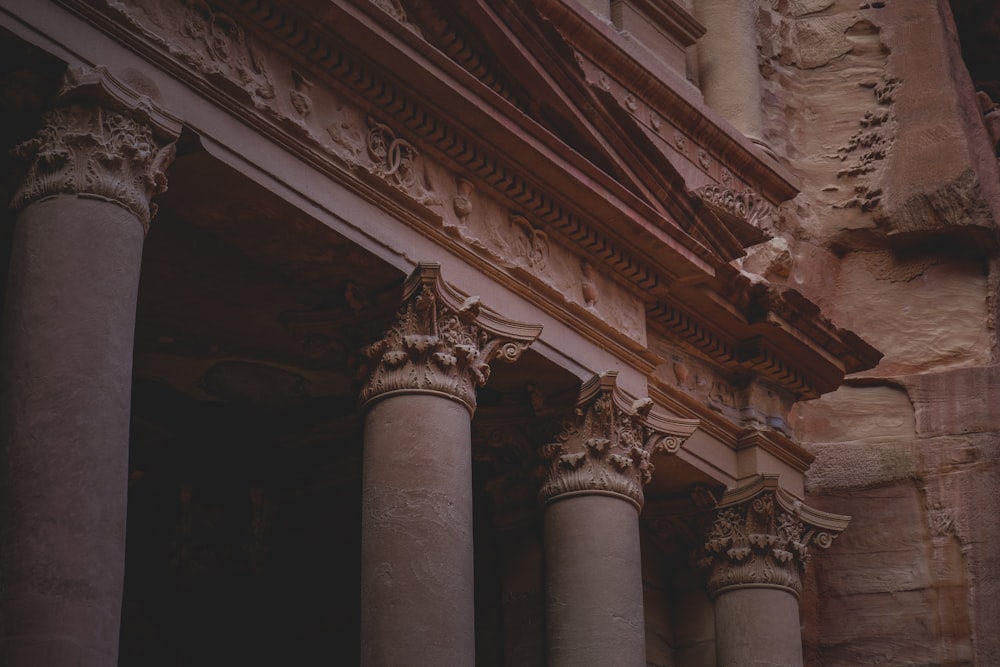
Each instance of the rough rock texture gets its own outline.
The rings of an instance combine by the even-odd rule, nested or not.
[[[997,365],[996,322],[998,265],[995,255],[1000,192],[994,141],[988,131],[993,102],[977,98],[960,53],[948,2],[813,0],[761,2],[760,33],[768,144],[802,177],[801,194],[783,208],[778,234],[787,244],[787,259],[776,244],[751,252],[743,268],[792,285],[822,306],[838,324],[856,331],[886,355],[879,366],[822,399],[797,405],[789,420],[798,438],[816,457],[807,480],[807,502],[825,510],[854,515],[853,523],[829,552],[815,556],[802,604],[806,665],[1000,665],[1000,639],[995,631],[1000,613],[1000,522],[994,510],[1000,487],[1000,369]]]

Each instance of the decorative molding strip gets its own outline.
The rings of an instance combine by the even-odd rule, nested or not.
[[[708,591],[713,597],[733,588],[766,586],[786,589],[798,596],[802,589],[801,576],[805,570],[811,547],[827,549],[849,523],[851,517],[818,511],[805,505],[778,485],[778,474],[762,474],[745,486],[726,492],[716,508],[714,521],[705,538],[699,565],[708,571]]]
[[[652,479],[653,467],[649,457],[655,452],[676,453],[687,438],[698,428],[699,420],[674,418],[652,412],[653,402],[648,398],[635,399],[617,386],[617,372],[608,372],[590,380],[581,388],[574,415],[564,426],[555,443],[541,447],[541,456],[548,461],[548,475],[539,495],[543,503],[552,502],[568,494],[603,494],[620,496],[633,503],[640,511],[643,503],[642,487]]]
[[[165,172],[175,155],[175,142],[180,133],[181,121],[159,108],[149,97],[140,95],[112,76],[103,68],[88,69],[69,67],[58,100],[60,106],[44,114],[42,126],[33,138],[16,146],[14,153],[29,164],[27,173],[11,204],[12,209],[20,209],[46,197],[61,194],[89,195],[115,201],[133,212],[147,230],[157,208],[150,202],[153,196],[166,191],[167,183]]]
[[[478,297],[463,297],[441,279],[439,264],[420,263],[406,281],[400,308],[395,321],[381,340],[367,347],[363,353],[376,363],[358,400],[363,405],[392,394],[422,392],[440,393],[463,402],[473,413],[476,406],[476,388],[485,385],[490,373],[490,363],[495,359],[513,363],[541,332],[541,326],[506,320],[482,307]]]
[[[750,190],[737,191],[722,185],[711,184],[695,190],[693,194],[700,198],[709,208],[727,222],[747,224],[767,234],[773,227],[775,208],[758,194]]]

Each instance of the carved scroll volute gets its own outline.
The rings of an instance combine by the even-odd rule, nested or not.
[[[628,500],[641,510],[643,499],[643,488],[651,479],[653,468],[650,455],[658,452],[675,453],[699,425],[699,420],[674,418],[653,412],[653,404],[650,398],[634,399],[617,386],[617,372],[608,372],[591,380],[582,387],[572,419],[565,424],[556,442],[542,447],[541,454],[548,462],[546,480],[539,494],[543,504],[567,495],[590,494],[616,495]]]
[[[362,406],[392,393],[438,393],[465,403],[472,413],[476,408],[476,388],[486,385],[490,372],[490,363],[497,359],[507,362],[514,362],[541,333],[542,326],[506,320],[482,306],[478,297],[464,297],[441,279],[439,264],[421,262],[405,282],[402,304],[393,323],[382,339],[362,351],[374,364],[360,398]]]
[[[749,484],[726,493],[715,510],[714,520],[701,549],[700,565],[708,571],[708,592],[714,596],[728,589],[760,586],[784,588],[798,596],[802,589],[801,576],[805,570],[810,548],[827,549],[850,522],[851,517],[818,511],[809,507],[778,486],[778,475],[763,474]]]
[[[61,194],[91,195],[116,202],[132,211],[147,229],[156,209],[150,198],[166,190],[166,170],[175,155],[175,142],[181,131],[181,121],[160,108],[149,96],[141,95],[100,67],[92,69],[70,67],[67,71],[57,107],[43,115],[42,126],[34,137],[14,148],[14,153],[28,164],[27,173],[11,204],[15,211],[46,197]]]

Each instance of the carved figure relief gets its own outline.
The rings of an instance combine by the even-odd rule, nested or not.
[[[382,395],[395,392],[429,391],[445,393],[460,399],[474,410],[476,403],[475,389],[485,385],[490,373],[490,363],[496,359],[514,362],[542,330],[540,326],[507,321],[483,308],[478,297],[461,297],[440,279],[440,270],[437,264],[420,264],[408,279],[404,289],[403,303],[394,322],[381,340],[365,348],[364,355],[376,363],[359,398],[362,404]]]
[[[585,304],[589,308],[595,307],[598,299],[598,293],[594,278],[594,270],[590,262],[584,261],[580,264],[582,276],[581,289]]]
[[[750,585],[767,585],[788,588],[797,595],[802,591],[801,577],[809,557],[809,547],[825,549],[831,546],[836,536],[846,528],[850,517],[825,513],[807,507],[777,485],[777,475],[761,475],[758,479],[743,487],[726,493],[715,512],[713,524],[706,534],[698,565],[708,570],[708,593],[715,595],[727,589]]]
[[[201,0],[165,3],[158,0],[132,0],[128,3],[108,2],[110,8],[121,13],[135,28],[155,40],[172,54],[206,75],[216,75],[235,84],[238,88],[246,91],[254,105],[261,108],[276,97],[275,88],[263,55],[239,24],[228,14],[216,11],[209,5]]]
[[[460,222],[464,225],[472,211],[472,203],[470,197],[471,192],[474,190],[474,184],[470,181],[462,177],[456,177],[457,193],[453,199],[453,209]]]
[[[705,149],[698,149],[698,162],[700,166],[703,170],[708,171],[712,164],[712,159],[708,153]]]
[[[225,13],[213,11],[207,4],[198,0],[190,0],[186,3],[183,24],[183,33],[199,44],[201,48],[191,54],[194,62],[205,72],[222,73],[232,78],[258,98],[264,100],[275,98],[274,86],[266,69],[263,57],[235,20]]]
[[[289,95],[293,107],[299,115],[304,118],[311,112],[312,104],[310,94],[313,84],[298,72],[293,69],[292,76],[294,89],[290,91]]]
[[[327,113],[332,120],[325,128],[327,133],[334,142],[334,146],[330,147],[334,153],[343,159],[351,168],[358,164],[361,150],[365,142],[363,131],[359,128],[360,120],[353,117],[351,110],[338,101]]]
[[[166,191],[167,183],[165,172],[175,154],[175,141],[181,122],[154,109],[149,99],[137,96],[101,68],[89,70],[69,68],[61,95],[64,99],[86,97],[112,101],[112,105],[124,109],[133,107],[132,113],[122,112],[85,102],[73,102],[45,113],[41,127],[33,138],[14,148],[15,155],[28,163],[28,171],[11,204],[13,209],[20,209],[44,197],[60,194],[88,194],[112,200],[131,210],[147,228],[157,208],[150,201],[153,196]]]
[[[699,421],[663,417],[652,412],[653,404],[650,398],[635,399],[617,387],[617,373],[610,372],[589,381],[581,389],[574,415],[564,426],[556,441],[541,448],[540,455],[548,461],[548,474],[539,498],[545,503],[563,494],[596,492],[621,495],[641,509],[643,498],[642,488],[651,480],[653,468],[650,458],[654,452],[675,453],[698,426]]]

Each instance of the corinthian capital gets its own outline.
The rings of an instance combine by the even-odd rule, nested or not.
[[[697,428],[700,420],[670,417],[652,412],[653,402],[648,398],[634,399],[617,386],[617,372],[608,372],[589,381],[582,387],[572,419],[566,423],[556,442],[542,447],[541,454],[548,462],[548,473],[539,497],[544,503],[566,494],[601,494],[622,496],[641,509],[643,498],[642,488],[651,480],[653,466],[649,457],[656,452],[674,453]]]
[[[851,517],[823,512],[804,505],[796,498],[779,487],[777,475],[764,474],[747,485],[730,491],[724,495],[715,511],[714,521],[706,536],[699,564],[708,571],[708,590],[713,596],[727,589],[743,587],[774,587],[788,589],[798,596],[802,591],[801,576],[805,569],[811,547],[827,549],[848,524]]]
[[[476,404],[476,388],[485,385],[490,373],[490,363],[497,358],[507,362],[515,361],[541,332],[541,326],[506,320],[482,306],[478,297],[463,297],[441,279],[439,264],[421,262],[405,282],[402,304],[393,323],[382,339],[365,349],[364,354],[374,361],[375,365],[360,396],[362,405],[393,393],[439,393],[461,401],[474,411]]]
[[[147,228],[156,208],[150,203],[153,196],[166,190],[165,171],[173,159],[175,142],[181,130],[181,121],[162,110],[147,96],[139,94],[101,68],[87,69],[70,67],[67,71],[58,100],[59,106],[44,114],[41,127],[33,138],[17,146],[13,152],[28,163],[27,173],[11,204],[12,208],[19,209],[43,198],[60,194],[86,195],[113,201],[131,210]]]

